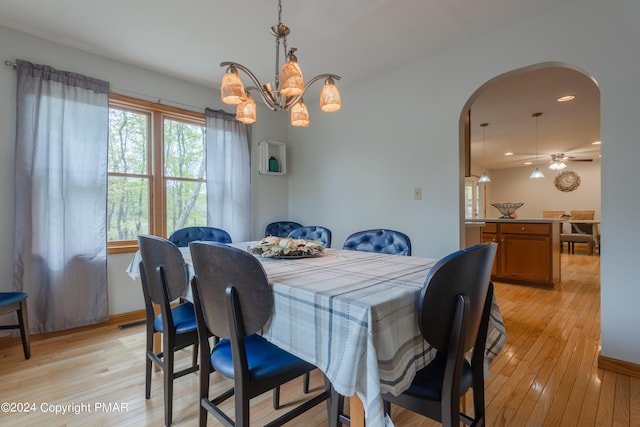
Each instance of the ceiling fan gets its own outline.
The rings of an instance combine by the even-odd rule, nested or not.
[[[514,153],[514,155],[519,155],[520,159],[531,164],[541,164],[548,163],[550,168],[554,170],[561,170],[567,167],[567,163],[572,162],[592,162],[601,155],[599,149],[588,149],[583,151],[569,150],[564,152],[547,154],[543,153],[539,153],[539,159],[537,159],[535,153]]]
[[[569,156],[563,153],[550,154],[551,160],[548,162],[550,163],[549,168],[553,170],[561,170],[567,167],[567,162],[571,161],[574,162],[591,162],[594,160],[591,158],[576,158],[573,156]]]
[[[574,156],[569,156],[563,153],[556,153],[550,155],[551,159],[549,162],[549,169],[557,170],[561,170],[567,167],[567,162],[593,162],[593,157],[588,157],[578,158]],[[583,153],[586,155],[594,155],[593,151],[588,153]]]

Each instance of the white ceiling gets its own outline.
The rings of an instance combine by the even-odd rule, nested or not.
[[[218,63],[233,60],[246,66],[264,83],[273,80],[275,68],[275,43],[269,27],[277,23],[277,2],[273,0],[184,0],[0,0],[0,25],[101,55],[217,89],[223,70]],[[572,0],[326,0],[283,0],[281,21],[291,28],[287,46],[298,48],[297,55],[306,78],[323,73],[334,73],[342,76],[337,87],[345,87],[375,74],[453,46],[510,22]],[[584,85],[582,75],[562,73],[558,80],[542,73],[519,79],[488,87],[474,104],[472,110],[472,160],[482,164],[482,134],[478,125],[482,120],[490,123],[486,130],[487,167],[506,167],[498,162],[508,144],[515,152],[529,153],[536,150],[525,146],[536,133],[531,113],[539,110],[545,113],[539,120],[539,153],[586,151],[587,145],[599,138],[599,96],[593,82]],[[546,101],[557,93],[567,91],[587,91],[562,108]],[[546,135],[553,131],[555,138],[547,143]],[[566,130],[562,130],[552,122],[564,123]]]

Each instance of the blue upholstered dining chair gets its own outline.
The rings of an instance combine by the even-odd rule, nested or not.
[[[465,424],[485,426],[484,364],[486,341],[493,294],[493,284],[489,281],[497,246],[495,243],[482,243],[450,254],[436,263],[427,276],[418,301],[418,325],[425,342],[437,350],[435,358],[416,374],[409,388],[400,395],[384,394],[385,410],[389,415],[391,403],[441,422],[446,427],[459,426],[461,419]],[[469,389],[473,389],[473,417],[460,412],[460,400]],[[473,350],[470,362],[464,356],[469,350]]]
[[[219,228],[202,226],[203,227],[197,227],[187,227],[176,230],[169,236],[169,240],[177,246],[180,247],[187,247],[190,242],[195,241],[213,241],[223,243],[232,243],[232,240],[230,236],[226,231]]]
[[[25,359],[30,359],[31,354],[30,347],[30,340],[28,320],[27,299],[29,294],[22,292],[0,292],[0,315],[16,312],[18,320],[18,324],[0,325],[0,330],[19,329],[20,331],[23,349]]]
[[[266,226],[265,231],[265,237],[270,236],[283,237],[287,237],[292,230],[302,227],[302,224],[296,222],[290,221],[277,221],[271,223]]]
[[[355,232],[347,237],[342,249],[391,254],[409,256],[411,255],[411,242],[409,237],[405,234],[399,231],[384,229],[374,229]]]
[[[331,246],[332,235],[330,230],[328,228],[321,226],[305,226],[295,229],[288,234],[288,237],[298,239],[315,240],[321,242],[325,248],[330,248]]]
[[[258,260],[246,251],[222,244],[210,242],[194,242],[189,245],[195,272],[192,287],[200,340],[201,369],[200,374],[200,426],[206,426],[208,413],[212,413],[223,425],[249,427],[250,399],[313,370],[315,366],[308,363],[274,345],[258,334],[263,329],[273,312],[273,294],[265,272]],[[277,427],[330,398],[332,389],[330,383],[325,378],[325,390],[285,413],[269,424]],[[234,380],[234,386],[213,399],[209,397],[209,377],[214,368],[221,375]],[[235,422],[218,406],[232,396],[235,397]],[[211,349],[207,338],[210,334],[219,339]],[[334,409],[328,404],[328,411]]]
[[[198,335],[194,308],[191,302],[182,302],[174,306],[170,304],[185,295],[189,284],[189,273],[179,248],[170,241],[155,236],[141,235],[138,239],[142,261],[139,268],[144,297],[146,317],[146,347],[145,398],[150,399],[152,364],[154,362],[163,369],[165,421],[165,425],[170,426],[172,421],[173,380],[198,370],[197,358],[198,354]],[[174,369],[175,351],[185,348],[193,345],[192,365],[176,372]],[[153,346],[155,333],[162,334],[162,352],[156,353]],[[155,302],[160,308],[160,314],[156,316],[153,306]]]

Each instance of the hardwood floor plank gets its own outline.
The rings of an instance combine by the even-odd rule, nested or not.
[[[611,426],[613,423],[613,412],[615,391],[616,375],[615,373],[607,371],[603,371],[602,381],[600,394],[600,398],[598,401],[598,406],[596,418],[596,426]]]
[[[567,427],[580,426],[640,426],[640,379],[598,369],[597,360],[600,343],[600,307],[599,256],[562,254],[562,283],[560,289],[552,290],[497,283],[495,287],[508,336],[505,348],[490,367],[486,385],[487,426],[507,426]],[[4,339],[0,348],[0,401],[36,403],[37,411],[30,413],[0,413],[0,425],[21,427],[27,425],[70,426],[119,426],[123,425],[160,426],[164,424],[162,372],[153,372],[151,399],[144,399],[144,326],[119,329],[114,323],[102,326],[35,338],[32,342],[32,359],[24,360],[19,339]],[[198,426],[198,373],[175,380],[174,426]],[[252,425],[261,425],[277,416],[271,407],[271,392],[252,400]],[[436,426],[440,424],[394,406],[393,419],[396,426]],[[321,405],[288,424],[292,426],[323,426],[327,424],[325,405]],[[280,397],[284,407],[300,398],[302,386],[299,378],[282,388]],[[231,383],[215,373],[211,378],[211,394],[222,391]],[[322,390],[322,373],[313,371],[311,381],[313,392]],[[178,352],[178,364],[188,366],[191,356],[190,349]],[[52,414],[56,406],[67,409],[66,414]],[[232,414],[233,401],[223,405]],[[209,426],[219,425],[213,417],[209,417]]]
[[[613,426],[626,426],[630,425],[629,413],[630,409],[629,405],[630,399],[630,384],[628,376],[617,374],[616,379],[615,393],[613,409]]]

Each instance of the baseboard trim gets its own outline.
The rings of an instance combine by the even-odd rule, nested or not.
[[[95,324],[65,330],[31,335],[29,340],[33,341],[76,333],[107,326],[119,326],[123,325],[136,324],[141,321],[144,321],[146,314],[144,309],[130,312],[115,314],[109,317],[107,321]],[[0,339],[0,346],[6,346],[14,344],[21,344],[21,340],[19,336],[15,337],[9,336],[2,336]]]
[[[598,358],[598,366],[599,368],[615,372],[621,374],[634,377],[640,378],[640,364],[633,363],[616,359],[603,356],[599,355]]]

